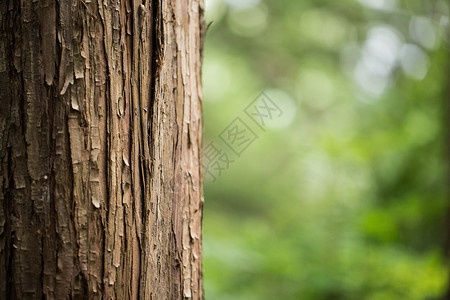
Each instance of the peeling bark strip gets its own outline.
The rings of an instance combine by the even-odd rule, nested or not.
[[[202,299],[201,262],[202,175],[200,168],[201,123],[201,51],[204,28],[202,19],[203,7],[201,0],[42,0],[30,1],[0,0],[0,165],[0,299]]]

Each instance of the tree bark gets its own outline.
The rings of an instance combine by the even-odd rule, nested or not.
[[[202,0],[22,0],[0,0],[1,33],[0,52],[0,299],[202,299],[201,259],[202,176],[200,167],[201,135],[201,52],[204,32]]]

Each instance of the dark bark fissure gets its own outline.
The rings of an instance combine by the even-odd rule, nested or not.
[[[3,279],[6,285],[5,292],[6,292],[5,296],[7,295],[11,295],[11,297],[16,297],[15,292],[13,288],[13,276],[14,274],[12,268],[13,256],[12,258],[13,248],[13,234],[12,229],[11,222],[8,218],[5,222],[4,232],[5,234],[5,247],[4,245],[5,253],[5,276],[1,279]],[[9,199],[12,199],[13,183],[13,179],[12,177],[13,171],[12,150],[9,146],[7,149],[7,162],[8,174],[10,174],[8,181],[9,185],[6,190],[5,195],[5,202],[4,200],[5,207],[4,211],[6,215],[13,216],[12,208]],[[11,274],[11,276],[6,276],[7,274]],[[8,138],[9,141],[9,135]]]

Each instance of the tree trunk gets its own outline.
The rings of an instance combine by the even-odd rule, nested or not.
[[[0,46],[0,256],[0,299],[167,299],[202,298],[201,255],[202,176],[200,168],[201,132],[201,52],[204,29],[202,17],[203,6],[200,0],[33,0],[0,0],[1,33]]]

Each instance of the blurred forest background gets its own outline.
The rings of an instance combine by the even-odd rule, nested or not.
[[[220,144],[219,135],[236,117],[240,117],[259,137],[239,156],[230,154],[234,162],[216,178],[205,175],[204,240],[204,280],[206,299],[216,300],[229,299],[395,300],[440,299],[448,287],[448,266],[446,254],[448,195],[446,140],[448,128],[449,38],[449,2],[418,0],[206,0],[206,22],[212,22],[207,32],[204,53],[204,146],[214,140],[225,149],[226,145]],[[246,117],[244,110],[262,91],[284,111],[281,117],[260,130]]]

